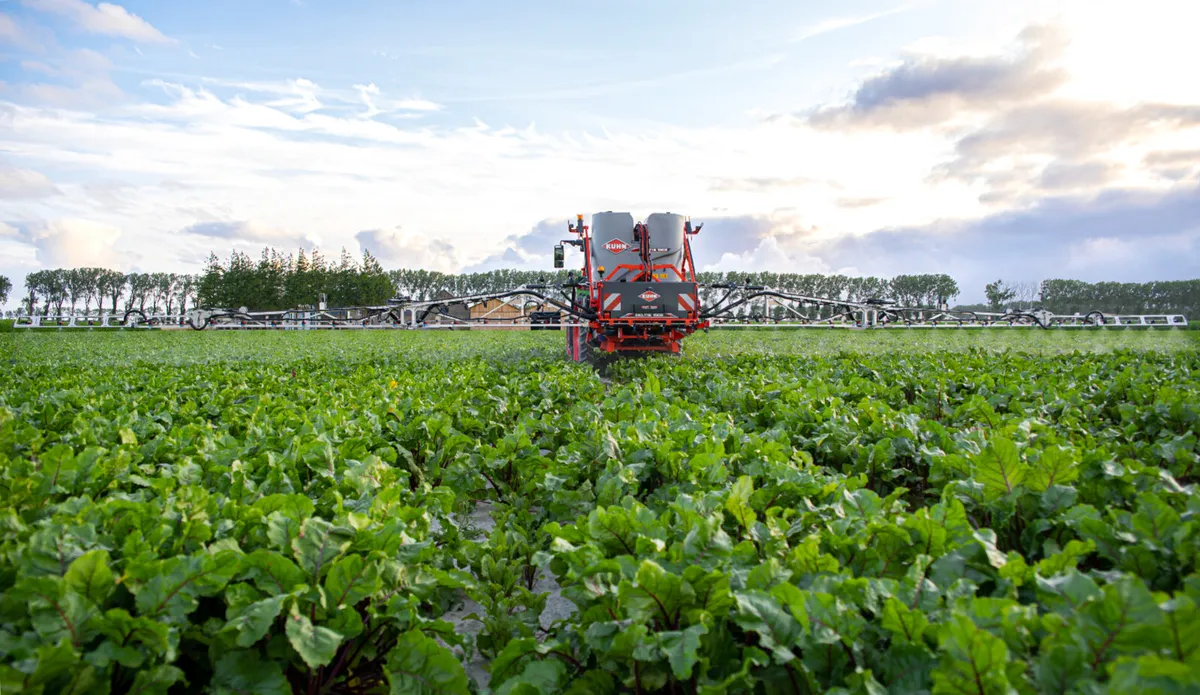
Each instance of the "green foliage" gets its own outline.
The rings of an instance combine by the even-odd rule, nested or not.
[[[391,695],[422,695],[426,694],[465,695],[469,692],[467,677],[463,667],[451,653],[418,630],[414,629],[400,636],[388,657],[386,669]]]
[[[1000,311],[1008,301],[1016,297],[1016,291],[1007,285],[1001,280],[997,280],[987,284],[985,288],[985,294],[989,308],[993,311]]]
[[[985,286],[986,305],[962,305],[958,309],[998,311],[1006,308],[1025,309],[1042,308],[1057,314],[1071,314],[1098,311],[1108,314],[1179,314],[1190,316],[1200,313],[1200,279],[1138,283],[1104,282],[1093,283],[1067,279],[1048,279],[1040,282],[1008,282],[997,280]]]
[[[908,334],[697,336],[683,359],[649,359],[615,365],[606,379],[561,358],[561,335],[527,334],[0,335],[5,377],[0,387],[0,687],[23,693],[969,693],[1185,693],[1200,689],[1200,496],[1197,492],[1200,352],[1191,338],[1023,335],[1018,350],[1003,336],[956,335],[930,351]],[[102,350],[114,366],[93,364]]]
[[[1077,280],[1059,279],[1047,279],[1040,284],[1040,303],[1046,308],[1057,313],[1069,313],[1099,310],[1111,313],[1143,314],[1150,313],[1174,313],[1195,316],[1200,310],[1200,280],[1155,281],[1144,283],[1131,283],[1109,282],[1089,283]]]
[[[285,255],[272,248],[264,248],[257,263],[243,252],[234,251],[225,263],[210,253],[205,270],[197,280],[197,302],[200,306],[233,308],[246,307],[258,310],[276,310],[304,306],[316,306],[324,294],[329,306],[349,306],[380,305],[395,294],[392,282],[375,257],[367,250],[357,262],[343,248],[337,262],[327,260],[316,248],[308,255],[302,248],[297,256]]]
[[[75,314],[81,308],[84,315],[103,312],[116,313],[136,309],[146,312],[183,313],[193,304],[196,293],[196,277],[191,275],[168,273],[124,273],[106,268],[86,267],[49,269],[26,274],[25,285],[26,296],[22,298],[22,309],[26,315],[36,314],[61,316],[67,313]],[[64,311],[64,306],[69,306],[69,312]]]

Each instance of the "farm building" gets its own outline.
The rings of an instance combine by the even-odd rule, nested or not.
[[[472,305],[470,309],[470,318],[474,320],[501,321],[511,321],[526,318],[533,312],[543,310],[543,303],[533,301],[526,297],[514,297],[503,299],[492,299]]]

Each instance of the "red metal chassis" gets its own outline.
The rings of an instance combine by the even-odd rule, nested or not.
[[[680,353],[682,339],[698,330],[708,328],[708,322],[700,317],[698,286],[690,293],[691,307],[684,317],[646,317],[628,316],[614,317],[602,307],[604,285],[623,269],[637,274],[625,279],[635,282],[657,282],[659,271],[665,276],[673,272],[679,282],[696,283],[695,270],[690,245],[690,233],[684,235],[684,258],[680,267],[667,264],[648,266],[643,262],[619,265],[613,268],[604,268],[604,278],[598,281],[593,280],[590,227],[583,224],[581,215],[576,226],[571,229],[582,237],[585,264],[584,273],[589,282],[588,304],[598,318],[589,322],[589,333],[599,338],[598,351],[613,353],[660,352]],[[638,224],[642,231],[642,244],[646,243],[645,225]],[[624,252],[640,254],[640,248],[631,247]]]

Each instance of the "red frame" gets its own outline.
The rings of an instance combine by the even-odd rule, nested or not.
[[[570,229],[582,237],[585,265],[584,270],[588,283],[588,303],[598,318],[589,323],[589,330],[598,333],[616,328],[616,336],[604,334],[600,349],[609,352],[681,352],[681,340],[697,330],[709,327],[709,322],[701,320],[698,290],[688,295],[692,300],[693,307],[684,318],[674,317],[631,317],[612,318],[610,313],[602,310],[603,285],[621,270],[637,272],[635,281],[658,282],[654,277],[655,271],[668,270],[674,273],[680,282],[696,283],[695,268],[690,245],[690,233],[684,235],[684,257],[680,267],[668,264],[656,264],[647,269],[645,263],[621,264],[608,271],[604,278],[594,282],[591,249],[592,242],[590,226],[583,225],[583,215],[577,215],[577,225]],[[630,249],[640,252],[640,247]]]

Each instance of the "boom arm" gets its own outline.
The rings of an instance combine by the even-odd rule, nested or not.
[[[806,295],[771,287],[735,283],[698,284],[690,241],[703,226],[680,214],[654,213],[637,223],[629,212],[594,212],[589,226],[581,213],[567,229],[575,238],[560,241],[554,248],[555,268],[564,265],[564,244],[582,251],[582,277],[572,275],[562,284],[531,284],[508,290],[430,299],[396,298],[384,306],[343,307],[326,311],[325,307],[253,312],[242,309],[197,309],[183,316],[148,316],[137,309],[126,312],[122,325],[189,325],[194,328],[374,328],[427,326],[430,315],[457,324],[565,326],[568,331],[568,352],[577,356],[594,348],[602,352],[665,351],[679,353],[681,340],[698,330],[766,324],[781,327],[937,327],[1034,326],[1044,329],[1059,326],[1187,326],[1187,319],[1180,315],[1107,315],[1098,311],[1064,316],[1041,310],[1019,310],[1004,312],[954,311],[943,305],[938,308],[905,306],[893,300],[873,298],[854,300]],[[506,323],[490,317],[499,307],[486,309],[485,315],[471,315],[478,304],[498,300],[511,306],[514,298],[534,299],[544,311],[521,314]],[[700,302],[706,291],[725,291],[715,303]],[[454,316],[447,307],[471,305],[472,309]],[[817,316],[802,311],[817,306]],[[749,318],[736,313],[751,309]],[[37,316],[28,323],[37,326]]]
[[[947,326],[955,327],[1034,326],[1044,329],[1060,327],[1160,325],[1187,326],[1187,318],[1177,315],[1107,315],[1099,311],[1091,311],[1085,314],[1061,315],[1042,310],[994,312],[958,311],[945,308],[905,307],[890,300],[873,298],[860,301],[852,301],[810,296],[781,291],[760,286],[723,284],[712,284],[701,287],[728,290],[721,300],[701,315],[715,327],[726,325],[747,325],[732,312],[758,299],[772,299],[791,316],[781,319],[763,318],[776,325],[815,326],[851,323],[857,327],[878,326],[930,327]],[[837,311],[829,317],[809,317],[797,311],[793,305],[834,307]],[[730,302],[730,296],[740,290],[742,295]]]
[[[778,327],[908,327],[912,328],[1029,326],[1038,328],[1103,326],[1120,327],[1153,325],[1187,327],[1187,318],[1180,315],[1113,315],[1094,310],[1083,314],[1062,315],[1042,310],[1018,310],[1002,312],[957,311],[945,308],[908,307],[886,299],[846,300],[814,296],[747,284],[700,284],[702,290],[724,290],[722,297],[697,313],[701,328],[733,328],[767,324]],[[579,290],[587,297],[591,286],[573,278],[566,283],[529,285],[510,290],[425,300],[393,299],[387,305],[315,310],[248,311],[239,309],[199,309],[182,316],[147,315],[136,308],[124,313],[120,326],[186,325],[200,331],[208,327],[258,329],[312,327],[335,328],[398,327],[423,325],[432,313],[460,324],[505,325],[493,318],[452,316],[444,308],[458,304],[475,304],[498,299],[531,298],[562,313],[580,325],[593,324],[599,317],[595,309],[579,301]],[[764,311],[751,312],[751,316],[736,316],[736,310],[753,305],[762,299]],[[832,308],[830,315],[812,315],[801,310],[807,307]],[[512,324],[527,325],[528,317],[523,316]],[[771,316],[776,308],[783,316]],[[561,297],[554,296],[551,290],[557,290]]]
[[[420,312],[417,322],[423,322],[434,309],[454,304],[479,303],[497,299],[503,299],[522,296],[533,297],[553,306],[573,317],[586,321],[594,319],[596,313],[572,300],[570,304],[545,294],[540,290],[547,289],[552,285],[538,285],[525,287],[509,291],[468,295],[458,297],[403,303],[398,307]],[[485,319],[459,319],[461,321],[481,321]],[[574,287],[574,285],[563,284],[557,287]]]

